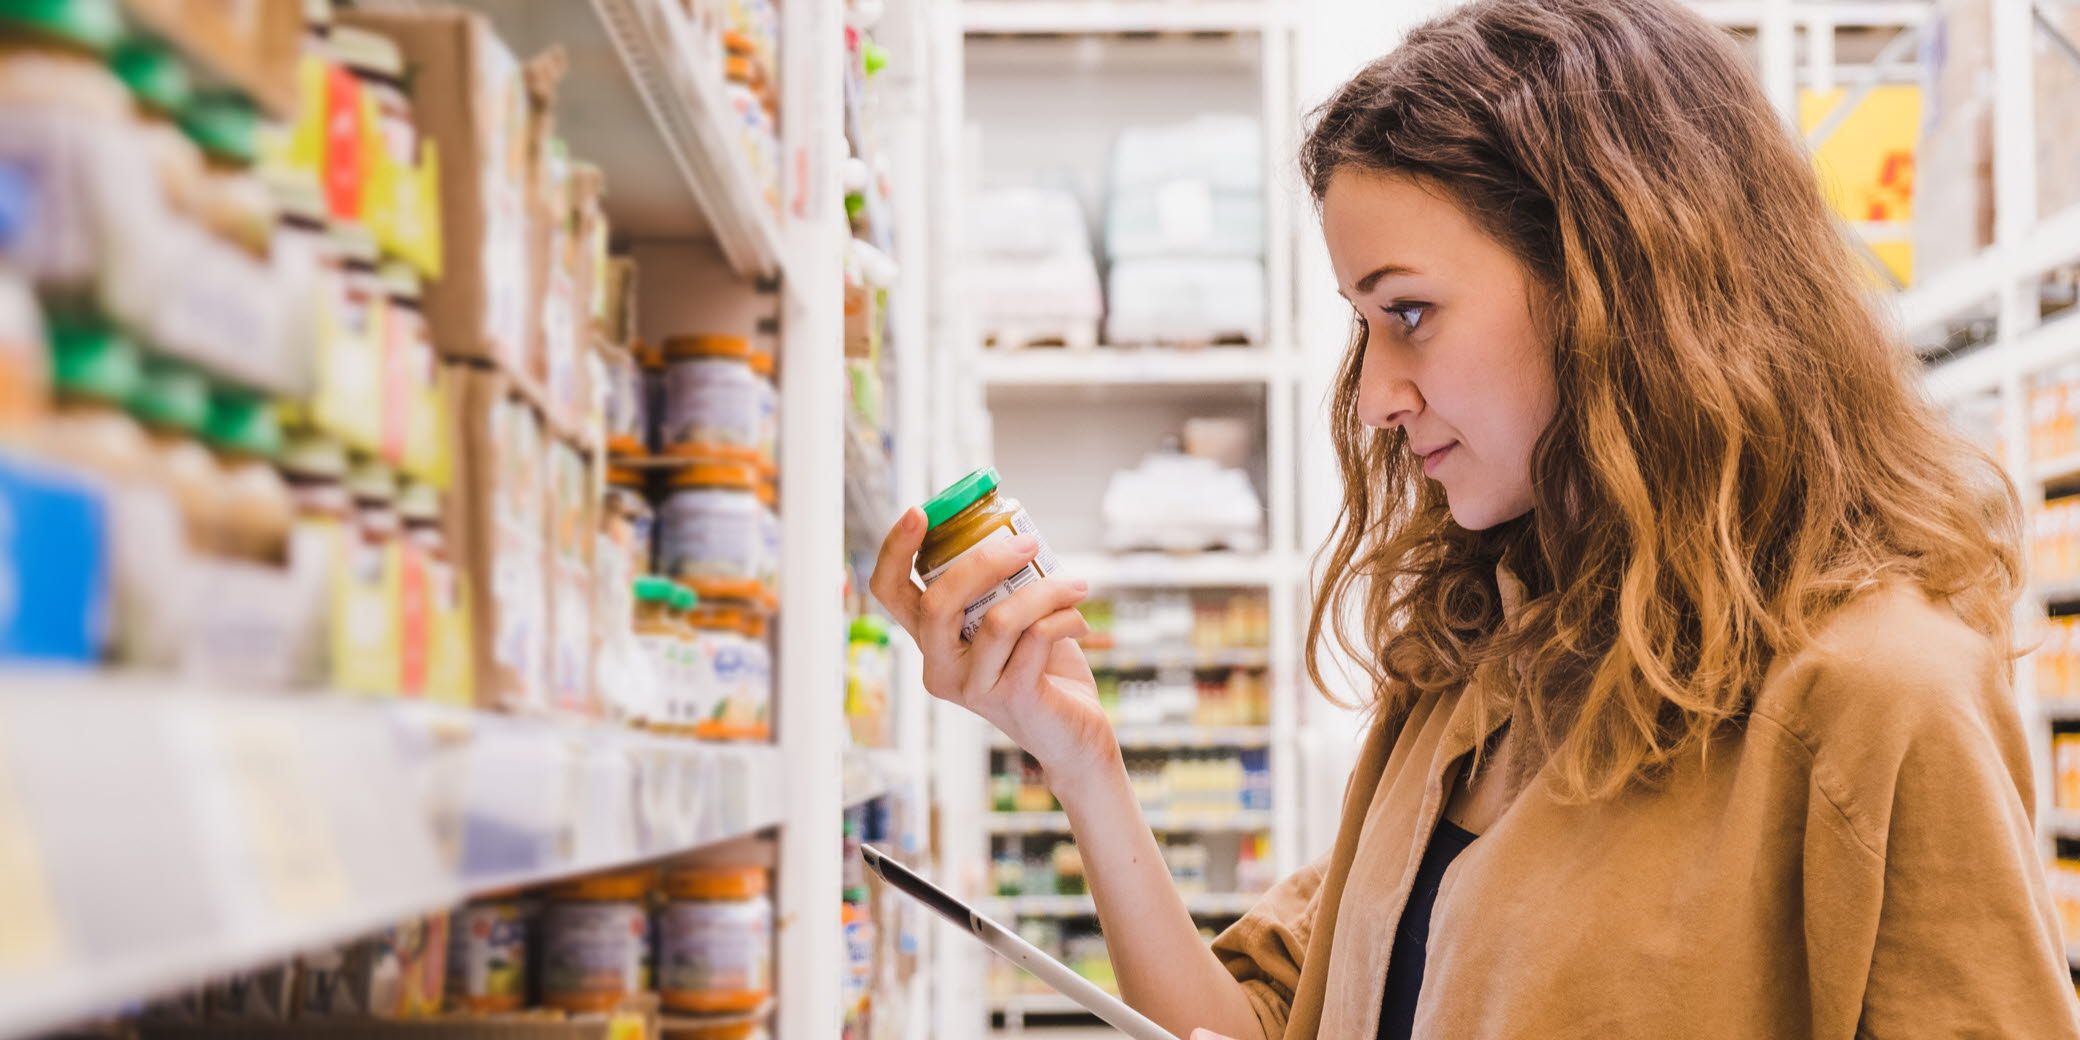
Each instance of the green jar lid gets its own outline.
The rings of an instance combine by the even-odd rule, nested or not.
[[[927,502],[924,507],[929,527],[936,527],[985,496],[995,491],[1000,483],[1000,475],[994,467],[984,467],[968,474]]]
[[[675,583],[671,606],[679,610],[689,610],[699,604],[699,596],[691,589]]]
[[[888,50],[870,37],[864,43],[862,49],[862,65],[864,73],[870,77],[876,75],[887,67],[890,56]]]
[[[117,44],[123,33],[123,23],[116,0],[4,0],[0,5],[0,26],[14,27],[98,53],[106,53]]]
[[[180,363],[165,359],[152,359],[144,362],[142,379],[130,400],[130,410],[146,425],[198,435],[204,427],[210,412],[210,389],[208,380],[202,373]]]
[[[118,45],[107,61],[111,69],[145,108],[164,116],[177,117],[192,98],[193,90],[188,71],[178,55],[165,46],[146,38],[133,36]]]
[[[868,643],[885,646],[889,644],[891,638],[886,621],[877,615],[863,615],[853,619],[849,629],[849,642]]]
[[[179,120],[183,130],[211,158],[249,166],[256,160],[258,153],[259,114],[252,104],[234,91],[196,92],[180,113]]]
[[[55,386],[62,392],[121,405],[127,404],[136,392],[142,375],[141,357],[136,347],[114,326],[104,323],[71,321],[53,320],[50,330],[52,353],[52,376]]]
[[[634,595],[639,603],[663,603],[669,606],[677,599],[676,592],[680,588],[668,579],[655,576],[645,576],[636,579],[633,584]]]
[[[869,901],[869,892],[865,887],[853,886],[843,889],[841,901],[846,903],[858,905],[865,904]]]
[[[203,439],[221,448],[272,460],[281,453],[282,435],[277,415],[272,402],[257,394],[241,389],[219,387],[212,396],[210,412],[203,430]]]

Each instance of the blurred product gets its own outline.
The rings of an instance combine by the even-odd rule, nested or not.
[[[886,621],[875,615],[864,615],[853,619],[848,632],[847,671],[845,713],[853,744],[864,747],[887,747],[892,744],[890,700],[895,681],[890,632]]]
[[[599,875],[553,886],[545,894],[546,903],[541,921],[541,1002],[546,1006],[574,1012],[608,1011],[629,995],[647,988],[649,980],[650,933],[647,905],[654,872],[641,869],[615,874]]]
[[[1174,552],[1193,552],[1217,549],[1252,553],[1264,550],[1264,508],[1246,472],[1223,468],[1210,459],[1160,451],[1145,457],[1139,467],[1113,474],[1102,501],[1106,549],[1114,551],[1155,550]]]
[[[0,580],[10,591],[0,602],[0,662],[91,663],[101,655],[107,639],[110,609],[109,521],[103,496],[78,476],[0,452],[0,513],[10,521],[0,527]]]
[[[667,872],[664,885],[666,899],[658,918],[659,948],[658,987],[664,1006],[676,1011],[704,1014],[753,1011],[772,995],[773,916],[765,870],[755,867],[680,867]]]
[[[658,444],[665,453],[709,460],[754,463],[759,461],[761,442],[765,440],[765,419],[761,405],[765,382],[751,367],[751,343],[741,336],[701,335],[672,337],[664,345],[665,361]]]
[[[1112,154],[1110,195],[1106,213],[1106,250],[1114,264],[1133,259],[1202,256],[1262,258],[1265,240],[1264,173],[1261,137],[1256,120],[1246,117],[1209,114],[1175,125],[1131,128],[1121,134]]]
[[[518,897],[485,896],[453,912],[445,992],[448,1007],[469,1014],[488,1014],[516,1010],[526,1004],[529,987],[531,909]]]
[[[1000,188],[981,192],[974,201],[972,230],[973,266],[966,274],[974,317],[984,342],[1008,349],[1055,343],[1077,350],[1096,346],[1104,302],[1083,208],[1070,191],[1034,188]]]
[[[1115,261],[1109,269],[1106,286],[1107,314],[1105,326],[1106,342],[1117,345],[1152,344],[1186,346],[1263,343],[1268,321],[1264,292],[1265,274],[1261,260],[1191,256],[1141,258]]]
[[[663,573],[687,584],[713,581],[748,584],[760,588],[767,574],[765,509],[758,497],[759,481],[751,464],[714,462],[693,465],[673,475],[671,490],[658,511],[658,563]]]

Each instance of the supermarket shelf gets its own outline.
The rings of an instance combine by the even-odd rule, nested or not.
[[[1088,1011],[1075,1001],[1061,994],[1049,992],[992,997],[988,1005],[993,1013],[1005,1015],[1091,1015]]]
[[[487,891],[647,860],[769,828],[781,820],[787,778],[772,747],[704,745],[588,724],[504,717],[419,704],[303,694],[226,694],[152,678],[10,672],[0,683],[0,896],[9,941],[0,946],[0,1036],[35,1033],[102,1010],[331,942]]]
[[[1212,0],[1109,0],[1103,3],[1086,0],[967,0],[960,5],[963,27],[967,33],[1054,35],[1121,33],[1216,32],[1254,32],[1273,23],[1272,8],[1265,3],[1219,2]]]
[[[1098,348],[1087,352],[1062,349],[982,350],[976,365],[984,385],[1003,392],[1031,388],[1092,387],[1181,387],[1256,386],[1270,382],[1281,371],[1276,354],[1260,348],[1207,348],[1195,350]]]
[[[1242,587],[1269,586],[1278,580],[1279,571],[1273,558],[1267,555],[1217,552],[1190,554],[1140,553],[1120,554],[1062,554],[1063,573],[1088,580],[1093,586]]]
[[[2080,839],[2080,810],[2046,807],[2040,813],[2040,827],[2043,831],[2061,837]]]
[[[1821,15],[1831,24],[1843,27],[1901,27],[1922,25],[1932,16],[1934,5],[1926,0],[1822,0],[1822,2],[1794,2],[1787,5],[1793,20],[1802,22],[1811,14]],[[1715,24],[1730,27],[1752,27],[1758,25],[1770,4],[1753,0],[1691,0],[1688,6]]]
[[[1215,727],[1188,725],[1155,725],[1151,726],[1118,726],[1114,730],[1122,750],[1240,748],[1256,748],[1270,746],[1271,729],[1263,726]],[[1000,732],[992,737],[992,747],[998,750],[1017,750],[1017,745]]]
[[[911,772],[902,753],[891,750],[848,748],[844,755],[842,784],[844,804],[849,808],[872,801],[886,794],[909,779]]]
[[[1039,895],[1035,896],[997,897],[984,903],[984,911],[998,917],[1086,917],[1095,915],[1095,903],[1090,895]],[[1256,893],[1200,893],[1184,895],[1187,911],[1197,917],[1238,917],[1248,912],[1262,897]]]
[[[2033,700],[2037,713],[2045,719],[2061,721],[2080,720],[2080,697],[2070,696],[2060,697],[2056,696],[2048,697],[2039,696]]]
[[[2066,949],[2069,965],[2073,967],[2080,968],[2080,942],[2068,943]]]
[[[1086,649],[1086,657],[1094,671],[1144,671],[1165,668],[1191,668],[1197,670],[1230,669],[1256,669],[1269,667],[1269,652],[1265,649],[1200,650],[1191,648],[1157,649]]]
[[[2031,464],[2031,476],[2035,483],[2042,485],[2069,483],[2080,479],[2080,454],[2075,454]]]
[[[2080,603],[2080,579],[2067,581],[2033,584],[2032,588],[2035,594],[2048,605],[2053,604],[2069,604]]]
[[[1183,832],[1237,832],[1244,833],[1267,830],[1271,827],[1272,813],[1261,810],[1236,810],[1222,813],[1178,813],[1159,811],[1145,813],[1146,821],[1152,830]],[[1069,825],[1066,812],[1009,812],[985,814],[989,832],[1001,834],[1030,834],[1069,833]]]
[[[651,238],[692,238],[712,234],[731,267],[748,278],[778,275],[785,269],[779,223],[738,144],[726,97],[721,57],[696,44],[674,4],[651,0],[540,3],[535,0],[462,0],[467,6],[487,13],[515,52],[525,55],[560,43],[571,64],[557,96],[557,132],[570,142],[572,153],[601,164],[607,176],[606,211],[612,224]]]

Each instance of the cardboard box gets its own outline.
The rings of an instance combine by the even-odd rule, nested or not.
[[[552,609],[549,662],[549,704],[558,711],[591,716],[602,714],[594,685],[593,662],[596,651],[593,612],[592,565],[601,488],[589,454],[561,441],[550,444],[546,457],[549,492],[550,602]]]
[[[209,68],[216,78],[247,92],[277,117],[294,114],[297,96],[296,77],[303,33],[303,4],[298,0],[124,0],[127,13],[145,29],[168,40]]]
[[[441,210],[442,276],[428,285],[424,303],[436,346],[444,357],[491,361],[529,389],[539,389],[527,359],[536,299],[530,271],[530,105],[522,66],[480,13],[451,10],[418,13],[341,10],[338,22],[380,33],[396,41],[405,57],[413,111],[422,139],[432,141],[438,152]]]
[[[473,622],[471,636],[476,702],[483,707],[524,712],[544,711],[549,705],[547,676],[550,630],[547,464],[549,434],[539,409],[508,374],[480,366],[452,365],[449,370],[452,411],[457,420],[455,479],[445,513],[449,546],[460,564]]]

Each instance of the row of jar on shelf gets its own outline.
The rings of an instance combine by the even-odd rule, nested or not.
[[[1271,809],[1271,782],[1268,751],[1261,749],[1127,752],[1124,760],[1137,801],[1145,811],[1201,816]],[[1019,752],[996,752],[989,785],[992,810],[999,812],[1046,812],[1060,809],[1037,762]]]

